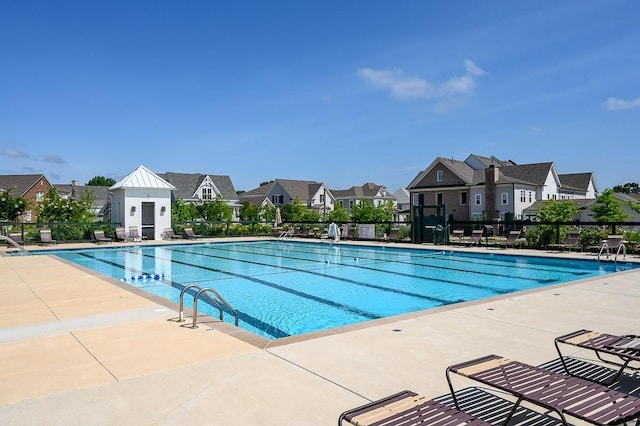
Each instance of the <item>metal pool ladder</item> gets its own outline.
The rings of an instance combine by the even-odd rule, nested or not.
[[[197,290],[194,296],[193,303],[193,322],[191,328],[198,328],[197,323],[197,317],[198,313],[197,308],[198,299],[200,295],[206,298],[211,304],[219,309],[220,320],[223,321],[223,306],[227,308],[234,315],[235,319],[234,325],[238,326],[238,316],[237,312],[215,289],[208,287],[203,288],[195,284],[185,286],[181,291],[179,302],[179,317],[178,322],[184,322],[184,295],[186,291],[193,288]],[[217,300],[212,297],[207,293],[211,293],[219,300]]]
[[[12,239],[6,236],[2,235],[0,235],[0,240],[4,240],[9,244],[10,244],[16,248],[20,254],[20,255],[25,256],[30,255],[32,254],[23,247]]]

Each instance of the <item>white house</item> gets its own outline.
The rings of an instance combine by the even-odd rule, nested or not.
[[[111,200],[111,223],[114,227],[120,224],[127,230],[134,226],[138,228],[138,233],[147,239],[152,240],[162,239],[162,234],[165,228],[171,227],[171,195],[175,187],[146,168],[141,165],[109,189]]]

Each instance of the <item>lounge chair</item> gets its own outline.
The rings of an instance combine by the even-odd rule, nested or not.
[[[558,250],[556,251],[571,250],[577,250],[581,248],[579,244],[579,234],[575,233],[568,233],[563,242],[561,243],[548,244],[546,247],[546,251],[551,251]]]
[[[195,234],[194,231],[191,229],[193,228],[184,228],[184,234],[187,239],[192,239],[201,238],[202,236],[203,235]]]
[[[129,241],[140,242],[144,239],[147,239],[139,234],[137,226],[130,226],[129,229],[128,235],[128,239]]]
[[[127,235],[124,227],[119,227],[115,228],[115,237],[116,241],[128,241],[129,239]]]
[[[174,232],[172,228],[165,228],[162,234],[162,238],[166,240],[179,239],[183,238],[182,237],[174,233]]]
[[[51,230],[49,229],[41,229],[40,232],[40,244],[51,245],[55,245],[57,241],[52,238]]]
[[[623,336],[582,329],[557,337],[554,341],[555,346],[563,366],[568,375],[575,375],[568,366],[563,355],[560,350],[561,344],[569,345],[593,351],[596,355],[598,359],[605,363],[619,367],[619,370],[609,379],[601,383],[609,385],[617,381],[626,368],[630,368],[637,371],[639,369],[628,365],[633,362],[640,362],[640,336],[632,335],[625,335]]]
[[[339,417],[337,425],[341,426],[345,423],[360,426],[377,425],[421,425],[460,426],[464,425],[471,426],[491,425],[461,411],[408,390],[406,390],[344,412]]]
[[[14,243],[18,245],[24,245],[24,240],[23,242],[22,234],[18,233],[13,233],[6,236],[7,240],[7,247],[12,247],[14,246],[13,242]]]
[[[563,424],[567,425],[567,415],[597,425],[614,425],[635,419],[640,419],[640,398],[610,389],[605,386],[583,379],[552,372],[546,369],[507,359],[497,355],[490,355],[451,366],[446,369],[446,376],[455,406],[459,407],[449,373],[455,373],[512,395],[517,399],[512,409],[503,424],[507,424],[522,400],[557,413]]]
[[[94,237],[94,241],[97,243],[108,243],[112,241],[112,239],[105,236],[104,231],[102,230],[95,230],[93,231]]]
[[[464,230],[460,229],[455,229],[457,230],[453,230],[449,240],[452,245],[462,245],[465,243],[464,236]]]
[[[515,230],[517,231],[510,231],[507,237],[506,241],[502,241],[498,243],[497,243],[500,247],[507,248],[510,246],[513,248],[515,248],[517,240],[519,239],[521,235],[521,231],[519,230]]]
[[[391,229],[389,233],[389,234],[384,233],[380,241],[385,242],[393,242],[397,241],[397,237],[398,231],[397,229]]]
[[[478,229],[472,231],[471,235],[467,241],[466,240],[466,245],[469,246],[476,245],[480,245],[482,241],[483,234],[483,230],[482,229]]]
[[[615,260],[616,260],[621,251],[623,254],[623,258],[626,258],[626,248],[623,239],[623,235],[609,235],[606,240],[602,241],[600,245],[596,246],[592,246],[588,249],[593,252],[598,251],[598,261],[601,255],[605,252],[608,259],[612,251],[615,253]]]

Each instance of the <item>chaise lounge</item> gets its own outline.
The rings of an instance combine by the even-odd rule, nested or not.
[[[450,426],[489,426],[489,424],[457,409],[427,398],[409,390],[406,390],[344,412],[339,417],[337,425],[341,426],[346,422],[351,425],[362,426],[387,425],[404,425],[408,426],[415,425]]]
[[[476,245],[480,245],[482,240],[484,230],[480,229],[476,229],[478,230],[473,230],[469,238],[466,242],[466,245],[469,246]]]
[[[192,239],[201,238],[202,236],[203,235],[195,234],[194,231],[191,229],[193,228],[184,228],[184,234],[187,239]]]
[[[521,402],[525,401],[556,413],[564,425],[568,425],[567,416],[573,417],[595,425],[616,425],[635,419],[640,419],[640,398],[610,389],[605,386],[583,379],[553,372],[542,368],[515,361],[496,355],[489,355],[482,357],[447,367],[446,376],[455,405],[459,407],[449,373],[454,373],[509,394],[516,398],[515,404],[503,423],[506,426]]]
[[[579,244],[579,234],[575,233],[569,233],[567,235],[562,243],[557,243],[549,244],[545,247],[547,251],[553,251],[576,250],[580,249],[581,247]]]
[[[506,241],[503,241],[497,244],[503,248],[507,248],[510,246],[515,249],[516,241],[520,238],[521,232],[522,231],[516,230],[514,231],[510,231],[507,237]]]
[[[601,255],[605,252],[608,259],[612,252],[615,253],[615,260],[616,260],[621,251],[623,254],[623,258],[626,258],[626,248],[623,239],[623,235],[609,235],[606,240],[602,241],[600,245],[588,247],[591,252],[598,252],[597,256],[599,261]]]
[[[55,245],[57,241],[52,238],[51,230],[49,229],[41,229],[40,232],[40,244],[49,245]]]
[[[115,230],[115,237],[116,241],[127,241],[129,240],[126,234],[125,228],[123,227],[116,227]]]
[[[108,243],[112,241],[112,239],[105,236],[105,234],[103,230],[95,230],[93,231],[94,237],[94,241],[99,244],[100,243]]]
[[[180,239],[183,238],[179,235],[175,234],[172,228],[165,228],[162,234],[162,238],[166,240]]]
[[[613,377],[602,383],[609,385],[616,382],[627,367],[637,371],[639,368],[628,365],[633,362],[640,362],[640,336],[632,335],[625,335],[623,336],[582,329],[558,337],[553,340],[563,366],[567,374],[577,376],[569,367],[560,349],[561,344],[574,346],[579,348],[593,351],[599,360],[607,364],[613,365],[619,368]]]

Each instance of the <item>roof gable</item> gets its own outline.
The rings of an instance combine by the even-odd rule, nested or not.
[[[111,190],[141,188],[166,189],[171,190],[177,189],[174,186],[142,165],[140,166],[118,182],[108,189]]]
[[[28,174],[26,175],[0,175],[0,189],[7,190],[15,197],[21,197],[25,194],[42,179],[51,187],[53,187],[43,174]]]
[[[216,195],[225,200],[236,200],[239,198],[229,176],[225,175],[216,175],[197,173],[185,173],[168,172],[158,175],[175,186],[175,197],[184,200],[193,200],[198,199],[197,195],[202,186],[213,187]]]

